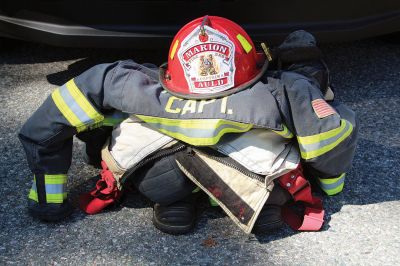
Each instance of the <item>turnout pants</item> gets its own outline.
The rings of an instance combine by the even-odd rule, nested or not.
[[[274,186],[274,180],[298,167],[300,157],[297,147],[292,141],[266,129],[254,129],[246,133],[227,136],[219,144],[200,149],[189,147],[177,153],[164,157],[138,168],[129,178],[142,194],[154,202],[166,205],[182,199],[189,195],[197,186],[209,195],[213,200],[217,202],[234,222],[246,232],[250,232],[263,206],[267,200]],[[171,147],[177,142],[173,139],[155,130],[131,116],[114,129],[111,138],[102,149],[102,158],[117,180],[121,180],[127,171],[161,150]],[[211,156],[214,152],[218,156]]]
[[[132,117],[127,119],[114,129],[111,136],[111,140],[107,141],[101,152],[102,158],[112,172],[117,181],[121,181],[126,171],[134,167],[144,159],[158,151],[172,146],[176,141],[169,137],[151,129],[144,123]],[[172,154],[146,164],[136,170],[128,179],[141,193],[152,201],[163,205],[167,205],[180,200],[188,196],[195,189],[195,185],[185,176],[176,163],[174,155]]]

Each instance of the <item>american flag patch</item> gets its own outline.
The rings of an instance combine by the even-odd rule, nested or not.
[[[319,118],[321,119],[333,114],[336,114],[336,112],[325,100],[321,99],[317,99],[312,101],[312,106],[314,110],[314,111],[318,117]]]

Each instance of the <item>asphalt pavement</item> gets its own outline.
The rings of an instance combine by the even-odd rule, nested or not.
[[[155,229],[151,222],[152,209],[150,204],[138,194],[131,194],[122,207],[88,217],[77,209],[70,218],[58,224],[42,223],[33,219],[27,214],[26,201],[32,180],[22,147],[17,138],[17,134],[22,125],[51,92],[55,88],[94,64],[129,58],[142,62],[161,63],[166,56],[166,51],[123,51],[56,48],[33,44],[17,43],[0,51],[0,264],[35,265],[56,265],[60,264],[85,265],[105,264],[116,265],[271,265],[400,265],[400,114],[400,46],[375,39],[348,43],[322,46],[330,67],[338,98],[358,113],[360,137],[352,170],[348,173],[344,192],[338,196],[324,198],[327,221],[321,232],[293,232],[287,227],[267,235],[258,236],[245,234],[217,209],[206,208],[200,215],[199,221],[193,233],[182,236],[169,236]],[[74,139],[74,154],[68,187],[75,204],[78,194],[92,187],[97,171],[82,161],[82,144]]]

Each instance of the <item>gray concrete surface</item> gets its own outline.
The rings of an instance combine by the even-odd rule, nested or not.
[[[32,178],[17,137],[19,128],[55,87],[94,64],[122,58],[136,58],[140,62],[146,60],[161,63],[165,51],[154,53],[99,50],[72,50],[29,44],[20,44],[0,52],[0,264],[41,264],[56,265],[61,264],[84,265],[104,264],[119,265],[129,264],[140,265],[189,264],[212,265],[250,264],[261,265],[273,264],[284,265],[395,265],[399,265],[400,245],[400,184],[400,46],[376,40],[368,40],[359,42],[322,46],[330,65],[338,98],[350,106],[358,113],[360,124],[360,139],[353,168],[348,175],[344,193],[331,198],[324,198],[328,221],[321,232],[294,233],[286,227],[272,234],[263,236],[245,235],[226,217],[216,210],[208,209],[202,214],[194,232],[184,236],[170,236],[157,231],[151,224],[151,206],[138,195],[130,196],[122,208],[93,216],[86,216],[76,209],[72,218],[58,224],[41,223],[29,217],[26,210],[26,197]],[[68,185],[73,198],[93,185],[93,178],[98,172],[81,161],[82,145],[75,140],[75,151]],[[203,246],[203,241],[212,237],[217,244],[212,247]]]

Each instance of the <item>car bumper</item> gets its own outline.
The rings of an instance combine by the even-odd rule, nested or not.
[[[10,16],[0,15],[0,36],[66,47],[85,47],[154,48],[163,45],[168,45],[181,25],[140,26],[132,25],[92,25],[88,26],[57,22],[43,22],[30,19],[15,18]],[[400,11],[398,10],[383,14],[350,20],[334,21],[327,21],[307,23],[263,24],[246,24],[242,25],[252,38],[257,41],[266,41],[271,44],[275,44],[283,40],[286,35],[296,29],[303,29],[312,32],[321,42],[347,41],[387,34],[400,31]]]

